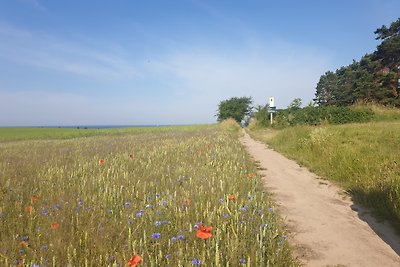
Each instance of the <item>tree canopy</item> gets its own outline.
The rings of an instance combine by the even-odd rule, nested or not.
[[[400,103],[398,83],[400,76],[400,18],[388,27],[382,26],[373,33],[377,34],[376,40],[382,40],[382,43],[377,46],[377,50],[370,54],[366,54],[360,61],[353,61],[350,65],[339,68],[336,72],[328,71],[321,76],[316,88],[315,98],[314,101],[320,106],[330,106],[328,105],[343,106],[351,105],[356,102],[361,101],[368,102],[372,101],[386,105],[390,105],[400,107]]]
[[[218,107],[217,119],[218,121],[222,121],[226,119],[231,118],[235,119],[238,123],[240,123],[244,120],[251,115],[252,109],[252,98],[250,97],[233,97],[229,99],[221,101]]]

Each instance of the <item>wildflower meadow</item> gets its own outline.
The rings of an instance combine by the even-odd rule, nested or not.
[[[126,132],[113,135],[102,135],[74,138],[8,141],[0,142],[0,266],[199,266],[296,266],[280,219],[268,195],[264,190],[255,166],[238,141],[236,132],[227,131],[217,126],[204,126],[185,129],[162,129]]]

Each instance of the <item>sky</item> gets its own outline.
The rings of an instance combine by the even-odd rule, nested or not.
[[[301,98],[304,105],[312,101],[319,78],[328,70],[334,71],[374,51],[379,43],[375,38],[374,31],[383,25],[388,25],[399,18],[400,0],[312,0],[308,1],[202,0],[114,0],[57,1],[51,0],[0,0],[0,127],[15,126],[133,125],[166,125],[215,123],[219,102],[234,97],[252,97],[255,106],[268,104],[269,97],[274,96],[277,108],[286,108],[294,98]]]

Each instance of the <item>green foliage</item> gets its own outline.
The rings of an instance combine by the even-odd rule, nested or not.
[[[264,131],[259,131],[252,135],[266,142],[275,149],[292,158],[324,178],[336,181],[358,201],[367,206],[373,208],[378,213],[398,224],[397,227],[400,231],[400,170],[399,166],[400,152],[400,122],[371,122],[363,124],[337,125],[329,125],[321,127],[301,126],[290,127],[277,131],[272,135],[265,131],[269,138],[264,138]]]
[[[248,119],[251,114],[252,110],[252,98],[250,97],[234,97],[227,100],[221,101],[219,105],[218,104],[218,109],[217,120],[220,122],[224,120],[229,118],[233,118],[235,120],[239,123],[241,123],[244,119]]]
[[[378,46],[376,51],[361,58],[359,62],[354,60],[352,64],[340,68],[334,72],[329,71],[322,75],[317,85],[314,101],[321,106],[327,106],[331,105],[342,106],[349,106],[361,101],[364,102],[371,102],[398,107],[400,107],[400,102],[398,85],[400,61],[400,19],[392,23],[389,28],[383,26],[374,32],[379,36],[375,39],[381,39],[382,43]]]
[[[269,115],[268,111],[269,105],[267,104],[263,106],[260,105],[256,107],[256,111],[254,113],[254,117],[255,121],[253,123],[252,122],[253,126],[261,127],[265,127],[269,125]]]
[[[332,106],[316,107],[308,106],[303,108],[280,110],[277,115],[275,119],[275,124],[279,127],[283,127],[297,125],[318,125],[322,123],[339,124],[351,123],[356,122],[364,122],[372,120],[374,115],[373,111],[367,107],[340,107]]]
[[[143,258],[142,266],[190,266],[193,259],[200,259],[203,266],[239,266],[242,258],[250,266],[295,266],[281,222],[268,196],[263,192],[261,178],[256,174],[250,180],[249,175],[257,169],[235,136],[215,126],[182,130],[178,128],[171,130],[147,130],[64,140],[29,140],[0,143],[0,266],[103,266],[126,266],[129,259],[136,254]],[[201,222],[206,226],[212,226],[212,237],[205,240],[199,239],[195,226]],[[232,193],[234,200],[229,200]]]
[[[294,110],[299,109],[300,109],[302,104],[302,99],[300,98],[296,98],[289,104],[288,109]]]

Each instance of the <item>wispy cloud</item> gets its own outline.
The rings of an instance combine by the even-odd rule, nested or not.
[[[0,59],[27,66],[49,69],[56,71],[65,72],[102,79],[129,78],[139,75],[136,66],[115,54],[110,51],[105,52],[101,49],[87,45],[78,41],[63,40],[47,34],[42,34],[18,28],[8,24],[0,23]]]
[[[20,2],[33,7],[39,10],[43,11],[47,10],[45,6],[38,1],[40,0],[19,0],[19,2]]]

